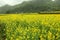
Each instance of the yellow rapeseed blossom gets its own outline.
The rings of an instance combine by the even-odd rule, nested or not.
[[[55,39],[58,40],[59,37],[60,36],[60,14],[58,15],[58,14],[56,15],[56,14],[46,14],[46,15],[43,14],[43,15],[42,14],[37,14],[37,15],[36,14],[32,14],[32,15],[31,14],[26,15],[26,14],[6,14],[5,16],[0,16],[0,26],[1,26],[1,29],[0,29],[2,33],[1,32],[2,36],[1,37],[5,37],[6,36],[6,40],[28,40],[29,39],[29,40],[53,40]],[[6,24],[5,26],[3,25],[5,23]],[[1,29],[3,29],[2,31]],[[51,31],[51,29],[53,30]],[[6,34],[5,36],[4,34]],[[2,27],[1,24],[2,24]],[[57,30],[57,32],[56,31]],[[59,32],[58,31],[59,31]],[[4,35],[4,36],[3,36]]]

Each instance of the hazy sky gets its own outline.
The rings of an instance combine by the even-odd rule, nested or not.
[[[0,0],[0,6],[7,4],[11,5],[15,5],[23,2],[24,1],[29,1],[27,0]]]

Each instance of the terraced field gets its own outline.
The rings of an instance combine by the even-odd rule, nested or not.
[[[0,15],[0,40],[60,40],[60,14],[8,14],[10,15],[7,14],[5,15]]]

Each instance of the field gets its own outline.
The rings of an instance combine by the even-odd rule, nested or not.
[[[7,14],[5,15],[0,15],[0,40],[60,40],[60,14]]]

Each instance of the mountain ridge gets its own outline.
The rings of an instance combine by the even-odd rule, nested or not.
[[[45,0],[37,0],[33,1],[24,1],[23,3],[16,5],[12,6],[8,5],[6,5],[2,7],[0,7],[0,13],[8,13],[6,14],[11,13],[24,13],[29,12],[27,13],[34,12],[39,12],[44,11],[42,12],[47,11],[60,11],[60,7],[58,1],[54,2],[47,0],[49,1]]]

